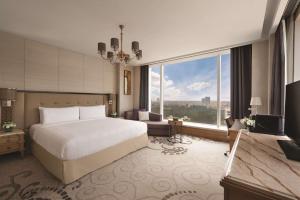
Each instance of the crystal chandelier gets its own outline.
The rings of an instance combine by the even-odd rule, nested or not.
[[[133,41],[132,44],[132,51],[134,55],[133,57],[130,57],[130,55],[124,52],[123,49],[123,33],[124,25],[119,25],[120,31],[121,29],[120,37],[121,45],[119,51],[119,39],[117,38],[111,38],[111,47],[112,51],[108,51],[106,56],[105,58],[106,48],[106,44],[102,42],[99,42],[98,45],[98,53],[104,60],[108,60],[109,61],[113,64],[120,63],[127,64],[134,58],[138,59],[139,61],[142,57],[142,50],[139,49],[139,42],[137,41]]]

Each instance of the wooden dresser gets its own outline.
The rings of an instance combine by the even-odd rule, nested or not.
[[[19,129],[15,129],[11,132],[7,133],[0,131],[0,155],[1,155],[18,151],[20,152],[22,157],[24,156],[24,131]]]
[[[240,131],[238,134],[228,161],[224,176],[220,183],[224,188],[224,200],[267,200],[272,199],[283,200],[300,199],[300,162],[298,162],[286,159],[284,154],[277,142],[277,140],[288,140],[288,138],[284,136],[277,136],[253,133],[244,134]]]

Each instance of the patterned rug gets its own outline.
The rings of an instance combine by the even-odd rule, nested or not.
[[[228,149],[228,144],[219,142],[187,136],[183,136],[183,144],[174,144],[162,137],[149,137],[149,143],[147,147],[130,154],[118,160],[83,177],[74,183],[67,185],[61,183],[43,168],[39,162],[33,156],[27,155],[23,160],[17,154],[13,154],[0,157],[0,200],[15,200],[19,199],[28,200],[123,200],[212,200],[219,200],[223,199],[223,189],[219,184],[227,158],[222,154]]]

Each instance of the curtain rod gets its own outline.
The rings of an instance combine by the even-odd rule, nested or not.
[[[262,41],[266,39],[258,39],[260,40],[256,40],[243,43],[227,46],[219,48],[216,48],[208,50],[198,52],[184,55],[180,56],[174,57],[169,58],[156,61],[145,63],[139,65],[137,66],[149,65],[153,65],[158,64],[165,63],[169,62],[183,59],[190,58],[207,54],[216,53],[216,52],[228,50],[235,47],[247,45],[252,44],[252,43]]]

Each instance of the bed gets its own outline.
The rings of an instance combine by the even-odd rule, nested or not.
[[[121,119],[108,118],[70,121],[66,122],[61,122],[50,124],[40,124],[39,119],[38,106],[51,107],[59,107],[76,106],[99,105],[106,103],[104,95],[87,95],[34,93],[25,93],[24,102],[24,110],[25,126],[30,127],[31,145],[31,150],[33,154],[42,164],[45,168],[64,183],[68,184],[91,172],[112,162],[128,154],[148,145],[147,127],[145,123]]]

